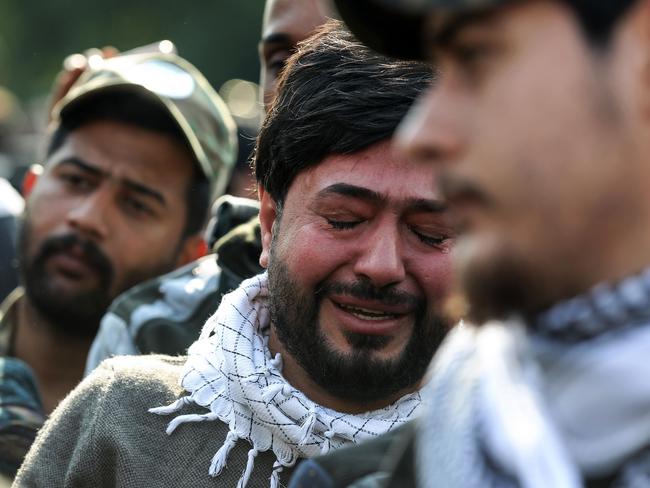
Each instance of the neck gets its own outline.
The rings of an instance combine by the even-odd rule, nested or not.
[[[92,337],[77,337],[63,333],[34,307],[26,295],[18,302],[17,319],[14,342],[14,351],[15,357],[27,363],[35,374],[39,387],[45,414],[49,414],[56,406],[79,382],[82,378],[88,351],[92,342]]]
[[[333,396],[313,381],[306,372],[286,350],[275,332],[275,328],[271,326],[269,338],[269,349],[272,356],[278,353],[282,355],[282,375],[293,387],[299,390],[315,403],[342,413],[357,414],[375,410],[383,408],[395,402],[404,395],[414,392],[419,388],[419,384],[397,392],[392,395],[373,402],[356,402]]]

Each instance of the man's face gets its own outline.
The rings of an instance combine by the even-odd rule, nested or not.
[[[316,28],[326,22],[329,12],[329,6],[325,0],[267,0],[264,15],[261,41],[259,45],[260,65],[260,84],[263,90],[263,100],[267,110],[275,97],[277,79],[288,57],[294,52],[296,44],[310,36]]]
[[[183,247],[190,241],[181,239],[186,219],[185,194],[193,171],[191,158],[182,147],[167,136],[118,122],[98,121],[83,126],[71,132],[62,146],[49,157],[45,169],[29,198],[20,248],[22,274],[28,296],[44,316],[66,328],[69,333],[85,336],[94,336],[99,319],[115,296],[138,282],[174,268],[186,251]]]
[[[384,142],[352,155],[332,155],[314,167],[300,173],[291,184],[280,214],[269,194],[262,192],[261,211],[263,245],[262,264],[268,266],[272,324],[285,350],[317,384],[334,396],[361,401],[377,400],[418,384],[447,327],[439,314],[441,301],[449,282],[451,233],[443,206],[431,188],[434,169],[430,166],[419,166],[394,156],[388,143]]]
[[[630,73],[640,73],[644,65],[626,18],[621,28],[615,31],[610,45],[598,53],[588,44],[573,13],[560,2],[522,2],[481,16],[432,19],[430,30],[440,36],[431,54],[442,74],[435,87],[419,102],[400,129],[400,145],[413,160],[434,164],[438,184],[458,219],[461,234],[453,252],[473,316],[477,321],[517,312],[532,313],[560,299],[574,295],[603,279],[615,279],[639,269],[638,242],[647,238],[648,205],[644,203],[649,166],[640,155],[643,149],[632,142],[638,135],[639,89]]]

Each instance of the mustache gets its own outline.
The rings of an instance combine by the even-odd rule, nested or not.
[[[93,241],[81,237],[76,234],[71,233],[60,236],[51,237],[44,240],[38,253],[35,260],[42,263],[51,256],[76,249],[77,253],[85,263],[96,270],[105,280],[110,281],[113,275],[113,267],[109,259],[99,248]]]
[[[424,299],[409,293],[396,289],[391,286],[379,288],[375,286],[368,280],[361,279],[351,283],[343,283],[339,282],[329,283],[325,283],[318,287],[316,291],[316,295],[319,300],[329,295],[345,295],[365,300],[370,300],[377,301],[389,306],[401,305],[405,305],[419,309],[424,307]]]

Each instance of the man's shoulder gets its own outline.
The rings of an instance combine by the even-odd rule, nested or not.
[[[339,449],[328,454],[304,461],[297,469],[289,488],[305,486],[320,488],[339,486],[387,487],[398,486],[402,487],[415,486],[413,455],[413,441],[416,429],[416,423],[411,421],[372,440]]]
[[[109,308],[109,312],[115,314],[125,320],[130,321],[139,318],[133,316],[137,309],[141,309],[143,306],[152,307],[140,320],[146,320],[149,315],[155,316],[157,308],[161,308],[158,314],[167,314],[176,310],[183,316],[191,312],[191,304],[198,304],[201,297],[208,295],[216,290],[220,271],[215,255],[208,255],[171,272],[141,283],[123,293],[117,297]],[[157,301],[167,303],[164,311],[160,305],[156,305]],[[192,301],[182,296],[195,296]]]
[[[179,383],[185,358],[160,355],[146,355],[144,356],[117,356],[103,361],[74,391],[75,403],[93,404],[95,408],[101,408],[111,412],[111,415],[117,411],[133,413],[136,417],[141,417],[147,414],[149,408],[160,406],[172,402],[183,392]]]
[[[213,486],[214,480],[207,474],[211,459],[223,444],[228,432],[228,425],[220,421],[205,423],[189,423],[170,436],[166,430],[176,415],[159,415],[149,411],[153,408],[169,405],[185,395],[179,384],[185,358],[164,356],[123,356],[105,360],[56,409],[39,433],[35,443],[18,475],[17,486],[87,486],[93,485],[134,487],[147,486]],[[228,473],[225,486],[234,486],[246,464],[247,454],[245,443],[237,446],[235,469]],[[205,409],[195,405],[187,405],[179,415],[205,413]]]
[[[138,389],[146,388],[146,390],[153,389],[161,393],[166,392],[176,394],[181,392],[179,380],[186,358],[182,356],[149,355],[141,356],[118,356],[103,361],[97,369],[89,376],[88,381],[98,385],[109,386],[117,390],[122,386],[126,387],[133,386]]]
[[[2,357],[0,361],[0,476],[5,475],[13,477],[16,473],[35,437],[37,430],[42,426],[44,419],[40,398],[35,379],[31,370],[26,364],[16,358]]]
[[[220,299],[221,272],[214,255],[208,255],[172,272],[140,284],[119,296],[112,304],[102,322],[101,327],[89,356],[90,366],[94,367],[101,359],[117,354],[152,353],[175,354],[183,353],[196,338],[206,320],[216,309]]]

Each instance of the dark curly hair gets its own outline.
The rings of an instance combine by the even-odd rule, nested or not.
[[[376,53],[362,44],[338,21],[333,20],[324,25],[317,33],[299,45],[295,54],[289,59],[279,82],[278,95],[268,113],[258,136],[253,162],[257,180],[276,202],[281,205],[294,178],[302,171],[318,164],[329,155],[355,153],[390,137],[417,97],[425,91],[435,79],[434,72],[430,66],[421,62],[393,60]]]

